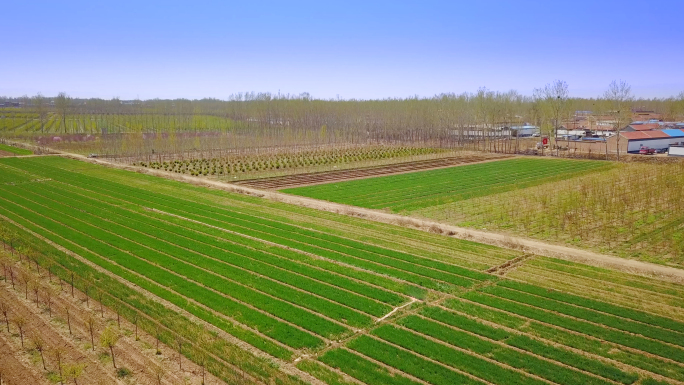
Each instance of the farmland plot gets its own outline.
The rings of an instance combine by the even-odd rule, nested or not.
[[[540,258],[529,258],[509,279],[487,274],[485,270],[521,255],[517,252],[402,228],[174,182],[55,157],[45,158],[11,158],[0,160],[0,229],[15,229],[17,235],[0,237],[27,251],[32,244],[34,262],[48,265],[67,282],[73,273],[83,291],[96,286],[106,294],[105,304],[125,310],[122,315],[144,314],[151,331],[160,324],[191,342],[204,332],[188,316],[212,326],[236,343],[229,343],[216,332],[206,334],[207,344],[188,343],[188,358],[195,360],[203,349],[213,355],[214,366],[208,368],[227,381],[228,368],[238,367],[257,383],[299,383],[279,370],[285,365],[330,384],[354,383],[352,379],[369,384],[547,384],[630,384],[651,381],[684,381],[684,314],[664,310],[682,307],[676,300],[684,291],[679,285]],[[649,301],[629,303],[628,294],[637,293]],[[564,277],[559,284],[552,280],[554,274]],[[270,357],[271,363],[250,354]],[[586,284],[587,294],[576,289]],[[605,277],[608,287],[598,284]]]
[[[479,164],[375,178],[296,188],[281,190],[287,193],[374,209],[383,209],[388,208],[395,212],[410,211],[419,209],[532,186],[558,179],[587,173],[611,166],[605,163],[593,161],[579,161],[552,159],[524,159],[520,158]]]

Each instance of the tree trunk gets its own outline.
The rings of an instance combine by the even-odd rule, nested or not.
[[[109,345],[112,358],[114,368],[116,368],[115,358],[114,355],[113,350],[113,346],[111,345]]]
[[[72,332],[70,322],[70,313],[68,308],[66,309],[67,317],[67,322],[70,335],[72,335]]]

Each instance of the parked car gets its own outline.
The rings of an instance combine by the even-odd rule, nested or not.
[[[644,146],[642,146],[639,151],[639,154],[646,155],[652,155],[656,153],[656,151],[655,149]]]
[[[662,149],[658,149],[657,148],[656,153],[661,154],[667,153],[668,151],[668,149],[666,148],[660,148]]]

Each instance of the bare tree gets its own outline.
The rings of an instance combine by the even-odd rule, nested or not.
[[[54,348],[52,352],[57,362],[58,370],[59,370],[60,384],[63,384],[64,377],[63,372],[63,367],[62,362],[66,354],[66,350],[63,346],[59,346]]]
[[[104,318],[104,313],[103,300],[102,302],[103,296],[103,292],[102,290],[98,290],[97,292],[98,298],[99,304],[100,302],[101,317]]]
[[[0,311],[3,315],[4,316],[7,328],[7,332],[10,333],[10,324],[8,316],[10,309],[9,304],[3,301],[0,301]]]
[[[45,347],[45,343],[41,336],[36,332],[35,331],[31,334],[30,339],[32,344],[35,350],[39,352],[44,370],[47,370],[45,363],[44,355],[43,355]]]
[[[55,99],[55,105],[56,109],[62,120],[62,123],[65,133],[67,132],[66,119],[71,109],[72,103],[72,99],[64,92],[60,92]]]
[[[94,352],[95,348],[94,340],[95,328],[95,320],[91,313],[90,315],[89,313],[87,320],[86,318],[86,325],[89,331],[90,337],[91,335],[91,341],[92,349]]]
[[[44,301],[48,309],[49,316],[51,317],[51,308],[53,299],[57,294],[54,288],[48,284],[43,289],[44,297]]]
[[[184,343],[184,342],[181,336],[177,335],[176,338],[176,343],[178,348],[179,358],[179,370],[183,371],[182,370],[182,350]]]
[[[157,384],[160,385],[162,384],[162,381],[166,374],[166,371],[160,362],[160,365],[156,365],[151,369],[152,375],[156,381]]]
[[[100,342],[101,346],[110,350],[114,368],[116,368],[115,358],[113,348],[119,340],[121,336],[119,332],[115,328],[107,327],[103,332],[100,337]]]
[[[133,316],[133,322],[135,329],[135,341],[139,341],[138,330],[138,319],[139,317],[137,311]]]
[[[562,119],[566,117],[568,104],[569,92],[567,82],[556,79],[553,83],[545,85],[544,88],[535,90],[535,95],[545,103],[549,109],[554,131],[554,141],[557,151],[557,155],[559,154],[558,149],[557,136],[558,138],[558,129],[561,123]]]
[[[85,368],[86,368],[86,364],[73,363],[75,364],[69,364],[64,366],[64,376],[66,381],[73,380],[74,384],[78,385],[77,379],[82,375]]]
[[[39,121],[41,134],[43,132],[49,116],[48,111],[48,104],[46,98],[39,93],[32,98],[32,102]]]
[[[67,322],[68,328],[70,335],[72,335],[72,332],[70,320],[70,311],[68,307],[65,308],[67,318]]]
[[[24,348],[24,331],[27,321],[23,316],[19,315],[13,319],[13,322],[18,329],[20,334],[21,344],[22,348]]]
[[[616,146],[617,160],[620,160],[620,134],[622,127],[631,121],[631,104],[633,100],[633,96],[631,92],[631,87],[626,81],[622,80],[617,81],[613,80],[609,85],[607,90],[604,94],[604,99],[611,104],[611,108],[610,113],[613,118],[616,134]]]

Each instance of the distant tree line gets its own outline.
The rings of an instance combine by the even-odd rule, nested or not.
[[[533,96],[525,96],[516,91],[500,92],[482,88],[473,93],[443,94],[428,98],[411,97],[402,99],[364,100],[326,100],[313,98],[307,93],[296,95],[275,95],[268,93],[245,93],[233,95],[226,100],[212,99],[191,100],[183,99],[166,100],[74,99],[63,93],[49,98],[39,95],[21,98],[22,110],[27,112],[26,118],[39,127],[32,132],[42,132],[50,119],[56,121],[50,126],[61,127],[54,132],[100,134],[161,134],[166,142],[163,146],[150,144],[145,151],[176,151],[206,146],[202,141],[225,147],[247,148],[264,145],[377,144],[394,143],[446,147],[469,146],[487,151],[506,152],[513,146],[512,141],[502,143],[500,136],[501,128],[528,123],[540,127],[544,133],[553,138],[562,124],[573,119],[576,111],[588,111],[610,121],[617,130],[629,123],[633,110],[653,110],[667,120],[684,120],[684,91],[675,97],[655,99],[635,99],[628,84],[623,81],[613,81],[600,98],[572,98],[567,83],[558,80],[534,91]],[[232,139],[197,139],[192,133],[232,133]],[[138,138],[121,138],[114,138],[121,152]],[[3,130],[3,134],[10,135],[12,130]]]

